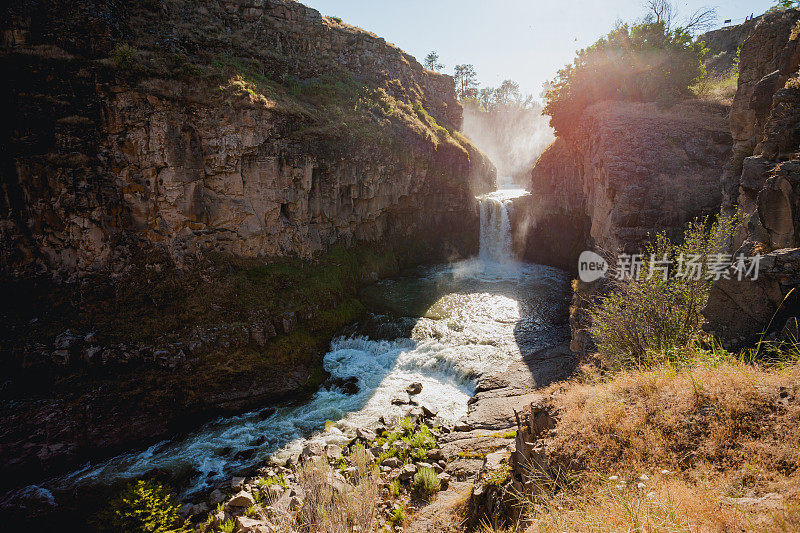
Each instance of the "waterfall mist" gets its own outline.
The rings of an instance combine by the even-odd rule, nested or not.
[[[502,178],[511,179],[518,185],[527,186],[529,181],[529,173],[538,157],[555,138],[552,128],[548,125],[548,117],[541,114],[541,106],[534,104],[525,108],[499,108],[488,111],[471,108],[464,108],[463,133],[492,160],[498,170],[498,182],[502,184]]]

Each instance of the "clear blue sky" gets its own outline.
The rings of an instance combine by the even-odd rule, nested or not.
[[[300,0],[325,15],[340,17],[346,22],[371,31],[416,57],[421,62],[428,51],[437,50],[446,72],[452,74],[453,64],[470,63],[475,66],[482,86],[495,86],[504,79],[510,78],[519,82],[523,91],[538,96],[543,82],[553,77],[558,69],[572,60],[575,51],[588,45],[610,30],[616,20],[633,21],[643,14],[642,0],[481,0]],[[680,13],[688,14],[702,6],[717,6],[719,26],[726,19],[743,19],[753,13],[759,15],[775,4],[774,0],[678,0]]]

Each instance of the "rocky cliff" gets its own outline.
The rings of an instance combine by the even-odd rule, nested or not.
[[[461,108],[455,98],[452,78],[424,70],[413,58],[369,33],[339,23],[292,1],[238,2],[207,6],[192,2],[108,2],[91,4],[64,2],[15,2],[7,11],[3,59],[11,117],[5,128],[13,149],[4,158],[3,266],[16,272],[24,268],[63,271],[66,275],[130,265],[130,247],[147,248],[154,243],[178,259],[209,249],[245,256],[299,255],[307,257],[337,242],[375,241],[395,232],[410,234],[468,204],[471,193],[492,188],[486,161],[466,140],[451,135],[461,125]]]
[[[495,188],[493,165],[459,133],[462,112],[450,77],[424,70],[414,58],[376,36],[288,0],[235,0],[222,3],[97,0],[86,2],[16,0],[3,8],[2,95],[7,108],[0,168],[0,267],[2,271],[3,419],[0,448],[7,483],[186,428],[207,417],[302,393],[324,381],[319,354],[335,331],[363,311],[355,290],[361,285],[411,263],[463,255],[476,249],[479,223],[475,195]]]
[[[731,112],[731,130],[734,140],[734,153],[724,172],[725,208],[736,215],[740,224],[734,243],[735,255],[763,255],[757,280],[722,279],[714,284],[705,313],[705,328],[719,337],[725,346],[737,348],[760,339],[763,335],[783,329],[786,335],[796,335],[796,327],[788,320],[800,311],[794,290],[800,280],[798,226],[798,194],[800,137],[797,132],[800,121],[800,90],[790,77],[796,76],[800,65],[799,27],[800,11],[788,11],[764,15],[742,47],[739,84]]]
[[[571,230],[557,233],[558,242],[544,245],[562,262],[577,262],[577,251],[593,246],[611,253],[638,251],[648,238],[658,232],[677,234],[686,222],[698,216],[713,212],[720,205],[719,169],[729,155],[730,140],[723,106],[697,101],[686,101],[669,108],[662,109],[653,104],[614,102],[602,102],[589,107],[583,114],[577,128],[551,145],[539,159],[532,172],[531,189],[533,198],[528,222],[520,231],[527,231],[526,246],[532,250],[554,238],[546,235],[543,217],[565,217]],[[547,260],[542,254],[538,260]]]

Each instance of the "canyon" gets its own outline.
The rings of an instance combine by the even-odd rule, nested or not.
[[[586,328],[586,309],[605,287],[574,280],[579,252],[594,249],[606,257],[639,253],[658,232],[677,240],[690,220],[722,212],[740,222],[731,250],[761,257],[761,277],[745,281],[720,279],[713,284],[702,326],[732,350],[761,339],[796,339],[799,308],[798,127],[800,116],[798,9],[769,12],[742,25],[706,34],[712,52],[708,68],[726,70],[741,46],[738,87],[731,103],[691,97],[660,102],[601,101],[587,107],[571,129],[553,139],[539,121],[514,126],[522,139],[510,144],[507,130],[479,138],[489,118],[461,107],[452,77],[422,68],[416,59],[379,37],[291,0],[227,0],[223,3],[16,0],[4,9],[0,67],[8,74],[2,90],[10,118],[3,126],[0,202],[0,354],[4,368],[0,386],[0,448],[5,506],[52,520],[84,520],[116,483],[135,478],[165,479],[179,486],[196,523],[220,503],[215,524],[234,520],[241,531],[261,531],[233,501],[259,492],[259,474],[296,476],[306,459],[364,444],[383,466],[382,488],[404,473],[400,464],[382,462],[389,446],[378,442],[392,419],[435,424],[435,460],[446,485],[436,501],[419,509],[411,532],[456,525],[475,528],[488,517],[503,522],[519,516],[509,495],[532,489],[531,463],[556,476],[561,464],[545,450],[557,437],[557,394],[541,390],[571,377],[594,347]],[[480,147],[500,159],[501,178],[524,179],[527,191],[498,188],[498,170]],[[288,501],[300,493],[294,485],[280,492]],[[465,505],[463,516],[451,517],[456,500]]]
[[[234,2],[204,6],[195,2],[126,3],[111,0],[93,3],[15,1],[6,10],[2,64],[8,75],[3,94],[8,105],[2,185],[3,359],[9,386],[4,389],[2,460],[7,485],[190,428],[205,419],[313,391],[326,379],[320,359],[333,334],[363,311],[356,289],[412,264],[462,257],[477,251],[479,215],[475,196],[496,188],[493,164],[458,132],[463,117],[451,77],[427,71],[412,57],[374,35],[328,18],[294,1]]]

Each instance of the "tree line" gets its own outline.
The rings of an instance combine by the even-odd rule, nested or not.
[[[505,80],[497,87],[481,87],[477,79],[477,72],[472,64],[456,64],[453,71],[457,98],[466,107],[489,111],[529,109],[537,105],[532,95],[522,93],[518,83],[510,79]],[[439,72],[446,67],[440,63],[439,53],[432,51],[426,56],[423,64],[427,69]]]

